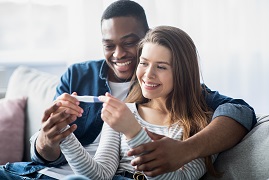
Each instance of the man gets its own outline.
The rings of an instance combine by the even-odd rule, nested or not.
[[[23,163],[8,164],[4,168],[16,174],[12,175],[6,171],[0,169],[0,178],[6,178],[11,177],[14,179],[19,178],[23,174],[28,177],[48,179],[59,179],[70,173],[59,147],[60,142],[73,131],[79,140],[89,153],[94,154],[98,144],[99,136],[103,122],[100,116],[102,104],[98,103],[87,103],[79,102],[69,94],[78,95],[89,95],[98,96],[110,92],[113,96],[123,100],[126,96],[129,90],[130,80],[134,72],[136,64],[136,46],[140,39],[144,37],[149,28],[143,8],[138,4],[132,1],[127,1],[126,0],[113,2],[104,12],[101,21],[102,40],[105,60],[95,61],[89,61],[72,65],[61,78],[61,81],[56,91],[55,104],[51,107],[47,109],[42,120],[42,128],[31,139],[32,144],[31,149],[33,163],[21,164]],[[150,152],[133,160],[133,165],[137,165],[138,170],[143,170],[149,176],[155,176],[159,174],[175,170],[193,159],[206,156],[223,151],[237,144],[252,127],[256,122],[254,110],[243,101],[229,98],[221,95],[208,89],[205,93],[207,104],[215,111],[212,122],[209,126],[196,135],[183,142],[173,140],[166,137],[162,137],[149,133],[155,141],[151,143],[143,145],[130,151],[128,155],[137,155],[143,152]],[[62,130],[66,125],[71,123],[71,128],[63,132]],[[53,166],[54,168],[43,168]]]

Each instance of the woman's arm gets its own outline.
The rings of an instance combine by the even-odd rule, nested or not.
[[[147,143],[135,148],[128,152],[129,157],[141,154],[146,151],[151,153],[149,153],[139,157],[132,161],[132,166],[137,166],[138,170],[143,171],[150,176],[154,176],[173,171],[181,167],[182,165],[187,163],[194,159],[201,157],[210,156],[208,155],[219,153],[235,146],[251,129],[256,122],[256,118],[254,110],[246,103],[242,100],[234,99],[221,95],[217,92],[211,91],[207,89],[208,95],[207,93],[206,100],[207,104],[215,111],[214,113],[212,122],[204,129],[184,142],[177,142],[172,139],[164,137],[153,142]]]
[[[199,159],[195,159],[190,162],[186,164],[182,167],[169,173],[162,174],[158,176],[154,177],[151,177],[147,176],[147,179],[152,179],[150,180],[159,179],[164,179],[183,180],[187,180],[198,179],[202,177],[206,172],[206,169],[205,164],[203,158],[197,158]],[[128,141],[127,140],[128,145],[132,148],[136,147],[142,144],[150,142],[151,140],[147,133],[144,129],[140,129],[142,130],[132,139]],[[213,159],[214,161],[216,158],[216,154]],[[174,140],[175,142],[178,140]],[[182,142],[180,141],[179,141],[177,142]]]
[[[73,133],[66,138],[60,145],[61,150],[72,169],[76,174],[83,175],[92,179],[112,179],[116,172],[119,162],[120,137],[119,133],[110,128],[106,123],[104,123],[101,136],[100,143],[98,147],[97,151],[93,159],[90,155],[80,143],[77,139]]]

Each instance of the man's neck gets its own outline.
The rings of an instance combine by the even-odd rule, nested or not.
[[[112,82],[120,83],[129,82],[131,79],[131,77],[127,79],[123,79],[118,77],[115,73],[114,71],[110,70],[108,74],[108,80]]]

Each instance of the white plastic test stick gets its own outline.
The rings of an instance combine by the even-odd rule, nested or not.
[[[102,103],[101,100],[100,102],[97,96],[79,96],[71,95],[74,97],[79,101],[81,102],[96,103]]]

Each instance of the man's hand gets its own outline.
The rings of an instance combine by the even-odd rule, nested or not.
[[[206,127],[201,131],[184,141],[179,141],[164,137],[160,139],[140,146],[128,152],[128,156],[139,156],[133,160],[131,165],[137,166],[137,170],[144,171],[146,175],[154,177],[158,175],[176,170],[180,168],[185,164],[195,159],[200,157],[204,157],[224,151],[234,146],[247,134],[247,130],[240,124],[234,120],[228,117],[224,116],[218,116]],[[156,140],[158,138],[152,134],[149,134],[150,137],[154,136]],[[140,156],[139,155],[146,152],[150,152]]]
[[[36,149],[39,154],[46,160],[49,161],[53,161],[57,159],[60,155],[60,149],[59,145],[62,140],[70,134],[75,131],[77,127],[75,124],[73,125],[68,129],[62,132],[61,132],[63,128],[64,128],[69,124],[73,122],[77,119],[77,116],[69,114],[63,109],[63,110],[59,112],[59,108],[62,104],[59,102],[57,103],[56,103],[46,110],[42,119],[42,124],[38,137],[36,141]]]
[[[185,152],[189,151],[187,150],[188,146],[183,143],[185,142],[175,140],[167,137],[156,134],[146,130],[148,134],[154,142],[147,143],[130,150],[128,153],[128,156],[139,156],[132,160],[131,164],[136,167],[137,170],[142,171],[147,175],[153,177],[165,173],[169,172],[174,171],[180,168],[186,163],[188,162],[190,157],[187,157]],[[140,156],[143,152],[149,152],[147,153]]]

